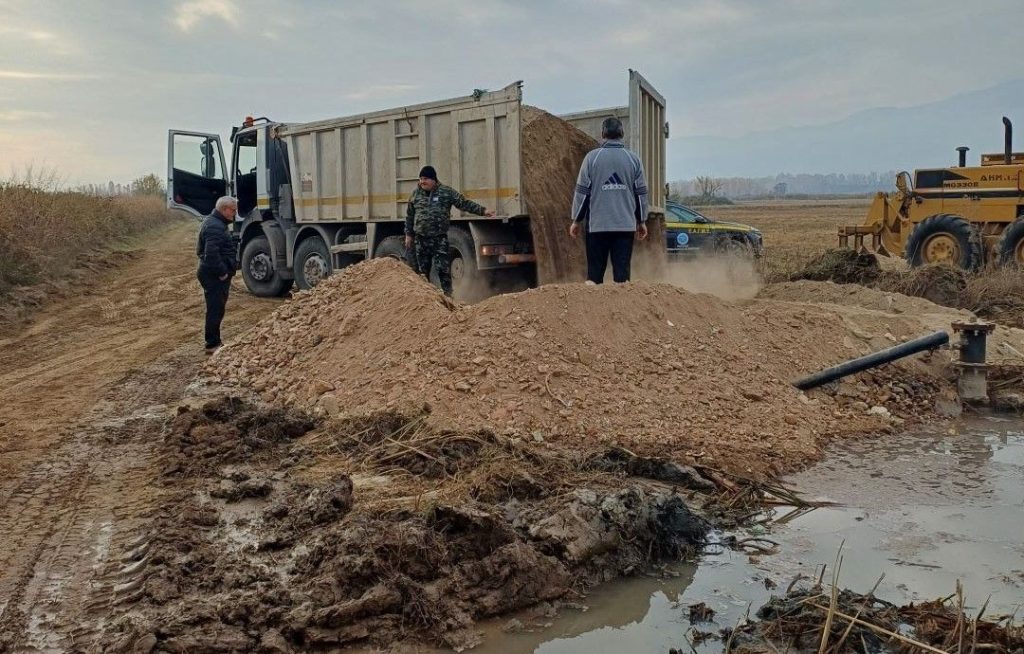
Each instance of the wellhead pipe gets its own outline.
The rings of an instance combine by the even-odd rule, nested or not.
[[[900,344],[865,356],[850,360],[793,382],[794,386],[801,390],[808,390],[853,374],[914,354],[939,347],[949,342],[949,334],[944,331],[938,331],[929,335]]]

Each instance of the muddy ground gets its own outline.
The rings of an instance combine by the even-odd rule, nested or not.
[[[195,383],[204,358],[200,342],[202,299],[193,271],[194,222],[174,224],[114,267],[77,286],[78,294],[41,307],[29,325],[0,343],[0,651],[291,651],[424,641],[462,649],[479,641],[474,621],[542,601],[574,602],[589,585],[694,551],[709,525],[724,520],[720,500],[743,488],[743,482],[701,462],[698,451],[674,461],[652,449],[640,457],[605,439],[585,440],[429,420],[430,408],[403,405],[359,414],[305,410],[299,403],[268,405],[252,389]],[[951,387],[931,362],[873,374],[829,393],[807,398],[801,413],[826,408],[832,420],[859,419],[864,428],[895,429],[905,419],[931,415],[938,397]],[[794,333],[817,323],[850,330],[849,352],[880,346],[950,316],[887,314],[843,297],[795,308]],[[229,343],[283,302],[251,298],[236,281],[225,329]],[[801,457],[813,457],[814,442],[795,418],[782,423],[805,442]],[[745,310],[773,330],[771,302]],[[637,366],[675,371],[670,362],[638,358]],[[795,357],[804,341],[792,340],[782,346]],[[771,400],[756,393],[746,404]]]

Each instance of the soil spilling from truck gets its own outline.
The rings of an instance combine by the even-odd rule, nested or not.
[[[583,281],[586,277],[586,261],[583,237],[571,239],[568,234],[574,193],[579,170],[586,153],[600,145],[594,139],[572,125],[542,110],[524,105],[522,109],[522,179],[537,261],[537,275],[539,284]],[[660,217],[649,221],[649,237],[635,245],[635,269],[647,271],[641,278],[653,279],[664,270],[664,220]]]
[[[352,267],[279,309],[267,320],[213,358],[207,370],[212,381],[255,389],[264,399],[339,418],[383,409],[426,414],[424,420],[441,429],[489,431],[574,446],[618,445],[643,454],[705,464],[758,478],[791,469],[817,456],[822,442],[847,433],[892,428],[931,410],[937,395],[951,388],[944,376],[950,355],[942,351],[872,371],[830,392],[802,394],[792,387],[791,379],[925,333],[944,316],[897,316],[850,307],[764,302],[735,305],[670,286],[638,282],[622,285],[551,285],[466,306],[453,304],[397,261],[375,260]]]

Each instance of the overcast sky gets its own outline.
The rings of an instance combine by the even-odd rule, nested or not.
[[[276,0],[63,1],[59,0],[0,0],[0,163],[2,176],[31,164],[57,168],[69,182],[128,181],[144,173],[165,171],[166,130],[173,127],[227,133],[248,113],[285,121],[314,120],[467,94],[475,88],[495,89],[522,78],[526,101],[555,113],[626,104],[628,68],[640,70],[667,98],[673,137],[737,133],[788,126],[831,122],[868,107],[917,105],[1024,76],[1014,54],[1024,22],[1023,0],[901,0],[651,0],[380,0],[361,2],[307,2]],[[669,169],[669,179],[687,176],[687,171]]]

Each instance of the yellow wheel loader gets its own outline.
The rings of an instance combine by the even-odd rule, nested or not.
[[[876,195],[863,225],[840,227],[839,232],[840,247],[852,247],[860,251],[872,251],[889,256],[903,256],[913,266],[935,263],[948,263],[969,270],[977,270],[990,262],[1005,265],[1024,266],[1024,153],[1012,153],[1012,123],[1004,116],[1005,148],[1001,154],[982,154],[979,166],[966,166],[967,147],[958,147],[959,161],[956,167],[915,170],[913,176],[904,170],[897,175],[895,193],[880,193]]]

